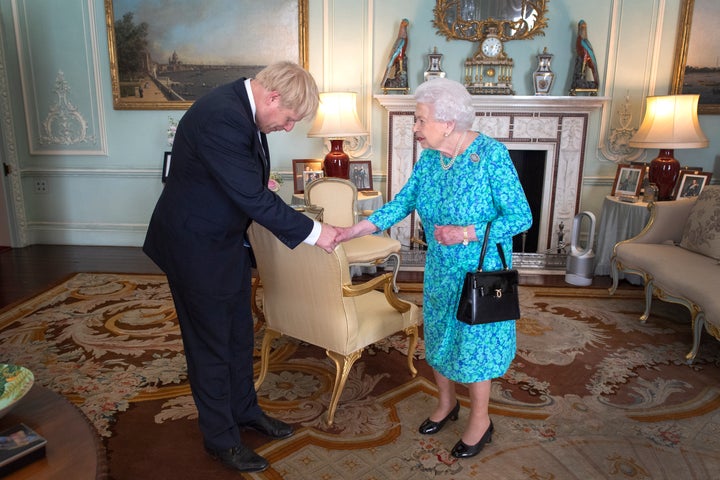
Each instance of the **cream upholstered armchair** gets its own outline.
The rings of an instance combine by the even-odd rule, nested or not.
[[[332,425],[336,408],[351,368],[365,347],[399,331],[405,331],[410,340],[407,363],[412,376],[416,375],[413,359],[418,340],[419,309],[416,305],[399,299],[392,290],[390,273],[386,273],[360,285],[352,285],[347,258],[342,243],[330,254],[317,247],[301,243],[292,251],[260,224],[253,223],[248,231],[262,282],[261,296],[265,321],[265,331],[261,348],[260,371],[255,386],[258,390],[267,375],[271,342],[283,334],[323,348],[336,365],[336,375],[327,415],[327,423]]]
[[[338,227],[347,227],[357,223],[359,215],[370,215],[371,211],[358,211],[357,202],[357,190],[354,184],[348,180],[332,177],[325,177],[307,184],[304,195],[305,203],[310,211],[322,209],[322,221]],[[399,241],[381,233],[356,238],[344,243],[344,248],[348,261],[351,265],[366,266],[377,266],[393,258],[394,262],[392,281],[393,290],[398,291],[396,279],[400,264],[400,254],[401,245]]]

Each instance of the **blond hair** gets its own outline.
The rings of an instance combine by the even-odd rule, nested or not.
[[[319,102],[319,93],[315,81],[309,72],[293,62],[283,61],[268,65],[256,75],[255,79],[268,91],[274,91],[279,92],[282,106],[293,111],[301,118],[314,116],[318,108]]]

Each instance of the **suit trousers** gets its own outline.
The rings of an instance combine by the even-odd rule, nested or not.
[[[205,442],[210,448],[229,449],[241,443],[238,424],[246,423],[260,416],[262,412],[258,404],[253,378],[253,358],[254,336],[253,319],[250,306],[251,292],[251,274],[248,266],[247,277],[247,288],[243,287],[238,293],[230,295],[215,295],[196,291],[168,278],[182,335],[192,393],[199,415],[199,426]]]

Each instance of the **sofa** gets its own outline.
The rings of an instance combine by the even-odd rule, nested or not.
[[[686,357],[687,363],[692,363],[697,355],[703,330],[720,341],[720,185],[709,185],[704,188],[699,197],[651,203],[648,223],[637,236],[617,243],[614,247],[611,262],[612,285],[609,291],[612,296],[617,289],[619,272],[633,273],[642,276],[645,292],[645,310],[640,319],[643,323],[648,319],[653,297],[683,305],[690,311],[693,345]]]

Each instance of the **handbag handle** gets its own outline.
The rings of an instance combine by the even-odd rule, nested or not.
[[[488,222],[485,230],[481,252],[477,271],[482,271],[482,266],[484,262],[491,225],[492,222]],[[497,250],[503,266],[503,271],[508,269],[505,256],[504,251],[500,242],[499,241],[496,245]]]

